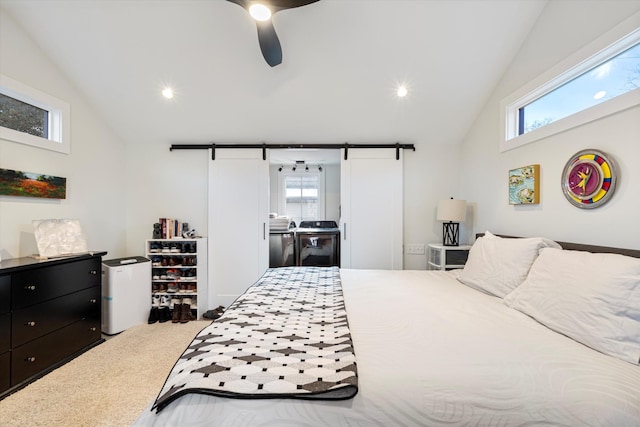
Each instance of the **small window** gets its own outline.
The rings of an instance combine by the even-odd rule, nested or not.
[[[501,151],[508,150],[558,133],[635,106],[640,105],[640,31],[634,23],[634,19],[640,17],[638,13],[574,54],[558,65],[503,100],[500,105],[502,124]]]
[[[518,136],[526,133],[621,95],[640,87],[640,42],[632,47],[588,71],[524,106],[519,109],[518,128]]]
[[[70,150],[69,135],[69,105],[63,101],[29,87],[6,76],[0,74],[0,138],[68,154]]]
[[[320,220],[324,219],[324,176],[322,172],[303,171],[299,172],[288,172],[282,174],[281,184],[282,204],[280,211],[289,217],[298,224],[302,221],[307,221]]]
[[[0,126],[43,138],[48,138],[49,134],[48,129],[49,115],[48,111],[27,103],[0,93]]]

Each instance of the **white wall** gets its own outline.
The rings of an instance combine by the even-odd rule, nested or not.
[[[0,49],[2,56],[0,63],[0,72],[14,79],[69,103],[71,107],[71,154],[67,155],[0,139],[0,168],[53,175],[67,178],[67,192],[65,200],[4,196],[0,196],[0,256],[4,259],[31,255],[38,252],[31,221],[36,219],[75,218],[80,219],[90,250],[108,250],[107,258],[125,257],[125,225],[126,195],[123,160],[125,151],[123,144],[85,101],[83,97],[3,9],[0,14]]]
[[[134,143],[128,145],[124,162],[126,166],[126,181],[127,209],[126,214],[127,236],[127,253],[131,256],[144,254],[145,240],[152,238],[153,225],[161,218],[173,218],[189,223],[199,236],[207,236],[207,190],[208,164],[210,160],[210,150],[178,150],[170,151],[170,144],[155,143],[149,144]],[[208,236],[214,240],[215,236]]]
[[[471,238],[472,233],[488,230],[499,233],[525,236],[542,235],[559,240],[640,249],[640,222],[637,217],[640,206],[640,169],[634,163],[640,156],[640,107],[636,107],[506,152],[499,153],[500,121],[499,103],[502,99],[614,27],[640,9],[640,1],[605,1],[582,2],[578,12],[573,2],[553,1],[547,5],[529,36],[462,144],[461,193],[473,204],[474,216],[472,228],[467,228],[466,235]],[[578,209],[565,199],[561,189],[561,174],[566,161],[576,152],[589,148],[603,150],[617,162],[620,177],[614,195],[605,205],[595,209]],[[507,175],[509,169],[537,163],[541,165],[541,204],[528,206],[509,206]]]

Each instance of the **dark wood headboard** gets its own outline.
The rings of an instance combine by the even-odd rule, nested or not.
[[[583,244],[568,242],[555,241],[561,245],[563,249],[572,250],[578,250],[591,252],[596,253],[611,253],[624,255],[633,257],[640,258],[640,250],[622,248],[618,248],[602,246]],[[518,238],[518,236],[503,235],[497,234],[497,236],[505,238]],[[476,233],[476,239],[483,236],[485,233]]]

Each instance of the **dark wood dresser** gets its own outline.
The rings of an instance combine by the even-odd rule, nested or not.
[[[102,257],[107,252],[95,252],[87,254],[48,260],[39,260],[29,257],[4,260],[0,262],[0,398],[8,395],[94,346],[104,341],[101,336],[101,267]]]

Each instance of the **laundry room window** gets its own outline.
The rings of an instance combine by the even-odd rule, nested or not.
[[[290,172],[282,174],[281,187],[281,194],[285,197],[281,197],[282,208],[279,210],[283,212],[298,224],[302,221],[307,221],[320,220],[324,219],[324,176],[323,172],[319,172],[302,171],[300,172]]]
[[[4,75],[0,75],[0,138],[7,140],[69,154],[70,150],[69,134],[70,124],[70,105],[65,102],[21,83]]]

